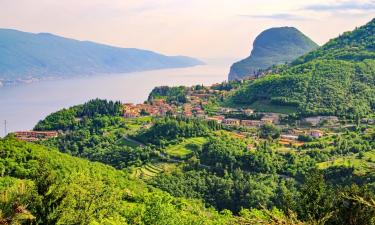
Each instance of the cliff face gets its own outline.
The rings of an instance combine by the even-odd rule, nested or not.
[[[305,54],[318,47],[318,45],[294,27],[282,27],[278,28],[272,28],[264,31],[258,35],[253,44],[253,48],[249,57],[233,64],[231,67],[228,80],[241,79],[245,77],[254,75],[259,70],[266,69],[274,65],[292,61],[298,57]]]

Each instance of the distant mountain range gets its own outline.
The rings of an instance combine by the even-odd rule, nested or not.
[[[37,34],[8,29],[0,29],[0,83],[5,81],[35,79],[42,79],[46,77],[70,77],[78,75],[88,75],[110,73],[121,73],[150,70],[170,68],[188,67],[202,64],[202,62],[193,58],[182,56],[167,56],[150,51],[132,48],[119,48],[87,41],[80,41],[66,38],[47,33],[41,33]]]
[[[294,27],[281,27],[268,29],[257,36],[253,44],[253,48],[249,57],[233,64],[231,67],[228,79],[230,80],[239,79],[246,77],[255,75],[260,70],[266,69],[274,65],[281,64],[292,61],[298,57],[318,47],[318,45]]]

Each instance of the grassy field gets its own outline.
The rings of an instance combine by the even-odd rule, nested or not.
[[[292,106],[288,106],[274,105],[267,101],[256,101],[250,105],[250,108],[260,112],[270,112],[274,113],[291,114],[297,112],[297,108]]]
[[[170,146],[167,147],[164,151],[170,156],[178,158],[183,159],[189,156],[192,152],[198,148],[199,148],[206,142],[206,138],[202,137],[194,137],[196,138],[192,138],[186,139],[182,142],[178,144]]]
[[[222,107],[239,108],[250,108],[258,112],[268,112],[273,113],[290,114],[295,113],[298,111],[296,107],[292,106],[288,106],[276,105],[273,104],[268,101],[257,101],[249,105],[247,104],[235,104],[231,101],[227,101],[221,104]]]
[[[373,151],[365,152],[361,158],[359,154],[356,154],[349,156],[340,157],[333,160],[321,163],[318,164],[318,168],[323,169],[333,166],[337,166],[352,167],[354,168],[356,174],[366,174],[367,172],[371,172],[375,171],[375,150],[371,150]]]

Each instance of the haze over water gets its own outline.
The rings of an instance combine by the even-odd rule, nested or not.
[[[91,99],[98,98],[127,102],[140,103],[146,100],[150,91],[156,86],[167,85],[171,86],[184,85],[188,86],[196,84],[201,84],[208,85],[226,80],[229,69],[230,62],[225,63],[222,62],[218,63],[210,63],[206,65],[179,69],[171,69],[152,71],[122,74],[103,75],[92,77],[77,78],[62,80],[50,81],[46,81],[12,87],[0,88],[0,136],[4,136],[4,120],[7,120],[7,127],[9,132],[32,129],[35,124],[49,114],[63,108],[83,103]]]

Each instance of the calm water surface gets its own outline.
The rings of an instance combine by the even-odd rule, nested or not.
[[[98,98],[128,102],[139,103],[144,101],[153,87],[163,85],[175,86],[178,85],[188,85],[201,84],[208,85],[226,80],[229,68],[229,64],[221,63],[180,69],[173,69],[122,74],[108,75],[104,75],[92,77],[53,81],[46,81],[14,87],[0,88],[0,136],[4,136],[4,120],[7,120],[7,127],[8,132],[31,129],[41,119],[53,112],[63,108],[82,103],[94,98]]]

